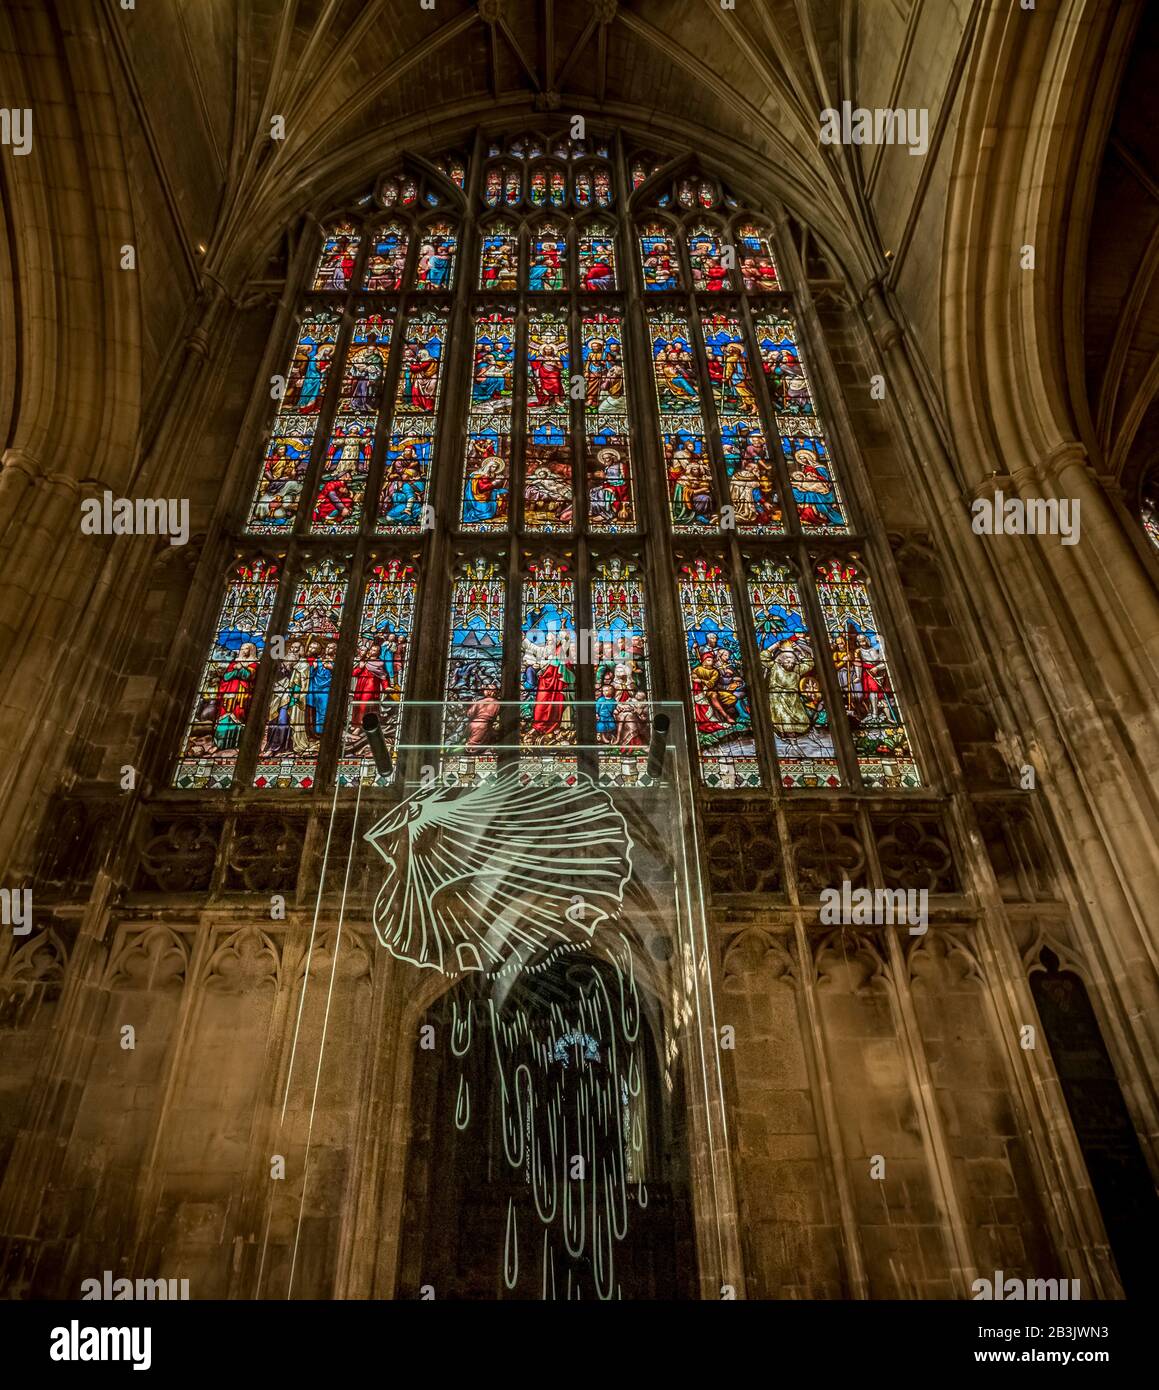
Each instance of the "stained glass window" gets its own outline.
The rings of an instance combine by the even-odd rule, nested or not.
[[[446,222],[435,222],[422,229],[419,235],[419,247],[415,275],[415,288],[421,290],[447,291],[453,286],[457,243],[457,237],[451,224]]]
[[[712,788],[732,788],[761,785],[761,775],[757,757],[752,715],[734,607],[727,577],[719,565],[698,558],[679,567],[679,600],[684,623],[693,715],[703,780]]]
[[[356,783],[386,785],[393,779],[377,770],[363,727],[364,716],[372,713],[378,718],[385,745],[393,760],[399,740],[402,699],[407,689],[407,673],[413,633],[417,584],[414,564],[398,558],[374,565],[366,582],[361,608],[356,651],[352,667],[346,717],[337,775],[342,786]]]
[[[358,530],[369,469],[374,449],[376,424],[388,362],[391,333],[390,320],[377,313],[357,318],[342,377],[337,414],[325,452],[311,516],[311,528],[315,533],[350,534]]]
[[[329,309],[314,309],[303,319],[286,376],[281,402],[267,442],[262,472],[252,504],[247,530],[257,534],[276,534],[292,530],[306,477],[328,374],[337,342],[341,314]]]
[[[614,229],[608,224],[601,222],[591,222],[583,225],[579,233],[578,250],[580,286],[584,291],[599,292],[609,292],[617,289]]]
[[[550,127],[487,140],[480,171],[451,150],[397,162],[311,243],[288,367],[273,381],[274,415],[244,531],[277,538],[278,559],[248,560],[233,571],[174,773],[177,788],[309,789],[332,769],[340,785],[385,786],[363,728],[372,712],[403,775],[413,777],[408,748],[431,732],[420,709],[408,716],[408,674],[446,663],[443,772],[465,783],[496,772],[504,755],[526,776],[572,779],[584,772],[623,792],[644,784],[654,700],[682,695],[693,724],[702,785],[716,792],[770,785],[786,792],[919,787],[920,777],[859,559],[845,550],[856,522],[840,487],[766,210],[748,209],[696,162],[637,151],[623,170],[609,134],[574,141],[562,121]],[[678,611],[687,657],[676,691],[665,668],[650,665],[645,612],[661,625]],[[449,538],[454,555],[448,608],[416,627],[420,580]],[[682,547],[668,600],[652,592],[657,525]],[[650,180],[649,212],[616,212],[612,180],[627,175],[634,190]],[[632,371],[650,367],[655,399],[637,399]],[[477,202],[451,221],[451,182]],[[635,238],[641,276],[617,257]],[[463,275],[455,267],[464,245],[479,257]],[[648,514],[665,489],[668,519]],[[343,709],[327,717],[334,681]],[[427,605],[447,596],[437,575]],[[450,515],[436,517],[435,504],[450,496]],[[502,697],[519,703],[501,722]]]
[[[512,397],[515,350],[515,321],[513,312],[498,311],[476,317],[472,378],[468,418],[461,519],[463,529],[497,532],[506,528],[509,505],[511,449]]]
[[[642,227],[639,236],[641,262],[645,289],[649,291],[675,290],[681,287],[681,278],[675,240],[667,227],[660,223],[653,223]]]
[[[577,737],[574,703],[575,695],[577,648],[575,612],[575,584],[566,561],[545,557],[528,562],[522,590],[520,681],[520,740],[522,749],[566,749],[575,747]],[[562,781],[574,783],[578,766],[575,754],[560,753],[524,758],[521,767],[524,778],[540,782]]]
[[[615,556],[595,562],[591,584],[591,598],[594,639],[595,738],[599,748],[599,780],[611,786],[638,786],[645,776],[651,728],[651,698],[644,588],[636,562]]]
[[[776,265],[767,235],[756,224],[742,224],[737,230],[737,238],[740,267],[745,290],[751,292],[772,292],[779,288]]]
[[[729,257],[732,248],[726,248],[721,229],[704,221],[691,228],[687,237],[687,243],[692,273],[693,288],[698,291],[718,292],[729,288]]]
[[[460,562],[453,580],[450,605],[450,637],[446,670],[443,777],[448,781],[470,784],[494,774],[497,769],[496,745],[500,732],[500,701],[503,688],[503,643],[506,585],[499,563],[480,557]]]
[[[824,435],[818,422],[809,382],[799,353],[795,320],[786,310],[762,314],[755,320],[759,347],[800,523],[805,533],[836,534],[849,530],[846,515]]]
[[[284,633],[277,634],[265,714],[265,724],[253,784],[259,788],[308,788],[314,784],[317,758],[325,726],[347,582],[346,563],[327,558],[310,564],[297,582]]]
[[[553,221],[539,225],[532,233],[527,281],[527,289],[534,291],[559,291],[567,288],[567,237],[561,226]]]
[[[361,239],[356,227],[351,222],[343,222],[327,230],[315,272],[313,286],[315,290],[343,291],[351,284]]]
[[[899,700],[894,690],[882,640],[859,562],[854,558],[820,560],[816,566],[816,584],[841,696],[853,733],[854,748],[865,785],[884,788],[919,787],[920,777],[910,746]]]
[[[396,220],[382,225],[373,234],[364,279],[364,288],[369,291],[395,291],[402,288],[409,244],[409,236],[404,226]]]
[[[425,508],[436,436],[447,331],[444,312],[428,309],[409,318],[404,339],[378,509],[377,530],[383,533],[429,529]]]
[[[479,286],[482,290],[500,291],[512,291],[518,288],[519,243],[518,235],[512,223],[495,221],[484,230],[481,240]]]
[[[237,565],[228,581],[209,654],[202,673],[174,777],[174,786],[181,789],[222,789],[231,786],[242,737],[250,715],[261,656],[265,648],[276,597],[279,567],[276,561],[255,558]]]
[[[735,314],[719,312],[702,316],[701,325],[705,345],[708,375],[717,409],[732,512],[731,520],[738,531],[774,534],[783,532],[783,513],[777,497],[774,471],[757,406],[748,354],[740,321]]]
[[[524,526],[530,531],[565,531],[573,529],[572,454],[570,431],[568,323],[567,315],[547,310],[533,310],[529,320],[527,358],[527,398],[524,503]]]
[[[690,329],[686,316],[653,311],[648,317],[654,381],[661,422],[661,440],[673,528],[679,532],[690,532],[720,525],[711,462],[707,449],[697,368],[694,363]]]
[[[748,592],[765,696],[775,740],[776,761],[781,784],[786,787],[837,787],[842,783],[819,664],[824,658],[810,633],[795,575],[787,565],[768,558],[751,560],[748,567]]]
[[[588,501],[588,526],[591,531],[611,533],[636,530],[625,381],[622,318],[616,313],[586,313],[581,322],[582,364],[585,392],[585,434]]]

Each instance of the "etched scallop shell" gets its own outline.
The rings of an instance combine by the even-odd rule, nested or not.
[[[581,775],[575,786],[522,784],[517,767],[471,789],[437,786],[420,790],[383,817],[366,835],[389,866],[373,907],[373,922],[379,940],[395,957],[454,976],[472,970],[490,974],[542,964],[561,946],[587,943],[601,923],[618,914],[630,874],[632,844],[625,819],[606,792]]]

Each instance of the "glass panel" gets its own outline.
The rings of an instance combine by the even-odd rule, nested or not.
[[[700,398],[687,319],[678,313],[651,313],[648,318],[652,352],[653,375],[661,421],[661,435],[673,528],[680,532],[691,532],[719,525],[711,465],[706,446]]]
[[[673,290],[682,288],[677,252],[674,237],[663,224],[650,224],[641,229],[639,237],[641,260],[645,291]]]
[[[251,533],[268,534],[288,532],[293,526],[308,465],[324,391],[337,340],[341,317],[337,312],[319,309],[308,314],[302,323],[286,376],[286,388],[267,443],[264,462],[247,527]]]
[[[499,167],[493,166],[488,168],[485,174],[483,196],[486,206],[492,208],[497,207],[502,197],[503,179],[503,172]]]
[[[545,169],[539,168],[531,172],[529,183],[529,198],[532,205],[536,207],[543,207],[547,200],[547,175]]]
[[[378,512],[377,531],[398,532],[422,528],[437,428],[437,416],[447,332],[447,317],[442,311],[426,310],[409,318],[404,341]]]
[[[748,292],[770,292],[779,289],[778,275],[775,262],[767,234],[755,224],[746,224],[739,228],[737,234],[739,258],[744,287]]]
[[[584,169],[576,171],[574,178],[574,197],[575,205],[581,210],[589,208],[592,204],[593,194],[591,171]]]
[[[451,223],[437,222],[421,229],[419,236],[419,251],[415,274],[415,289],[446,292],[452,288],[454,281],[454,270],[457,247],[457,238]]]
[[[599,168],[595,172],[595,192],[597,206],[604,209],[611,207],[613,199],[610,170]]]
[[[510,487],[510,445],[515,344],[515,322],[513,313],[499,311],[476,318],[471,396],[468,416],[461,523],[464,528],[486,531],[506,530]]]
[[[361,239],[357,228],[351,222],[343,222],[325,231],[322,250],[317,264],[312,286],[313,290],[345,290],[350,286]]]
[[[782,509],[776,491],[775,476],[756,402],[747,350],[740,321],[734,314],[722,313],[702,315],[701,324],[707,359],[708,373],[718,414],[734,526],[741,532],[774,534],[784,532]]]
[[[822,430],[816,415],[813,397],[798,346],[795,320],[787,311],[760,314],[755,322],[759,346],[801,526],[809,534],[839,534],[849,530],[845,508]]]
[[[635,562],[613,557],[594,563],[591,592],[595,648],[595,715],[596,743],[600,745],[599,780],[606,785],[635,786],[645,778],[651,726],[650,688],[644,586]]]
[[[366,583],[358,631],[358,644],[352,670],[345,728],[338,768],[338,778],[340,785],[366,784],[387,785],[393,778],[378,773],[362,726],[365,715],[372,712],[378,717],[385,744],[393,759],[397,750],[413,627],[417,585],[414,566],[397,558],[374,566]]]
[[[499,737],[500,694],[502,690],[503,641],[506,582],[498,562],[479,558],[459,563],[452,586],[449,643],[444,710],[442,776],[449,783],[473,784],[496,774],[498,763],[494,747]]]
[[[610,226],[602,223],[589,223],[582,227],[579,235],[578,246],[580,285],[583,290],[595,292],[616,290],[617,286],[614,231]]]
[[[719,228],[706,223],[699,223],[687,233],[687,242],[692,273],[693,287],[697,291],[714,293],[729,289],[729,273],[727,265],[723,235]]]
[[[760,786],[761,778],[756,752],[750,704],[729,582],[720,567],[700,559],[680,567],[679,598],[685,632],[692,704],[703,780],[709,787],[720,788]]]
[[[527,433],[524,496],[524,526],[529,530],[550,531],[571,530],[574,525],[569,397],[566,385],[570,371],[567,315],[544,310],[533,310],[529,319],[526,429]]]
[[[527,287],[533,291],[558,291],[567,288],[567,234],[559,225],[554,223],[544,223],[532,232]]]
[[[364,279],[364,288],[369,291],[395,291],[402,288],[409,243],[409,238],[406,228],[399,222],[391,222],[379,227],[374,233]]]
[[[795,576],[788,566],[766,559],[753,560],[748,567],[748,590],[767,703],[774,732],[779,777],[784,787],[837,787],[842,782],[822,682],[817,670],[818,649],[810,633]]]
[[[225,591],[211,647],[204,667],[172,783],[179,789],[223,789],[231,785],[241,739],[249,716],[261,654],[264,649],[276,597],[279,566],[275,561],[257,559],[237,565]]]
[[[549,187],[550,201],[553,207],[561,208],[566,204],[567,185],[566,176],[562,170],[554,169],[550,172]]]
[[[575,587],[567,563],[548,557],[529,564],[523,583],[521,672],[520,679],[520,743],[523,748],[573,748],[577,742],[574,705],[576,660]],[[539,756],[520,765],[523,780],[576,782],[577,764],[575,754],[552,757]]]
[[[876,788],[920,787],[920,774],[910,746],[898,697],[894,691],[881,638],[865,582],[853,560],[827,559],[816,564],[817,589],[845,707],[852,727],[854,746],[865,785]]]
[[[517,278],[519,259],[518,234],[510,223],[494,223],[484,231],[481,244],[479,287],[484,290],[501,291],[512,291],[518,289]]]
[[[314,785],[317,759],[329,705],[331,682],[347,585],[347,563],[326,559],[311,563],[297,583],[293,605],[281,643],[282,655],[272,663],[272,683],[267,703],[265,728],[254,778],[255,788],[308,788]]]
[[[391,336],[391,321],[380,314],[360,316],[356,321],[340,387],[338,413],[328,442],[312,511],[311,528],[314,533],[351,534],[359,529],[367,477],[374,448],[377,419],[387,367]]]
[[[625,385],[622,322],[618,314],[586,314],[581,321],[582,356],[585,385],[585,430],[589,529],[595,533],[611,533],[635,530],[635,521]]]

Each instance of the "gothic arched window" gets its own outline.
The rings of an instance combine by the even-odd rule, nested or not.
[[[442,774],[467,782],[495,771],[503,744],[535,752],[534,773],[570,779],[586,769],[611,786],[630,787],[645,779],[652,700],[683,698],[690,715],[703,783],[710,788],[914,788],[922,782],[884,646],[858,519],[845,494],[803,342],[791,274],[782,274],[771,217],[741,201],[695,159],[625,151],[621,137],[532,131],[475,140],[473,149],[408,160],[378,179],[373,192],[327,221],[315,240],[249,501],[173,779],[179,789],[295,788],[381,782],[362,725],[375,712],[391,750],[405,748],[408,701],[442,700]]]

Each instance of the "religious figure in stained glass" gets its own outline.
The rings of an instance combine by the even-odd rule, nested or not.
[[[852,729],[855,749],[863,780],[870,787],[919,787],[920,777],[911,749],[898,698],[894,691],[885,653],[865,581],[853,559],[830,558],[816,563],[817,589],[844,706]]]
[[[544,223],[532,233],[527,280],[527,288],[532,291],[558,291],[566,288],[567,263],[567,236],[555,223]]]
[[[422,229],[420,233],[418,255],[415,272],[415,289],[447,291],[452,288],[454,281],[454,270],[457,248],[457,238],[451,225],[445,222],[436,222]]]
[[[344,291],[351,284],[361,239],[357,229],[352,223],[344,222],[328,230],[325,235],[322,251],[314,275],[313,286],[315,290]]]
[[[363,725],[366,715],[376,715],[388,753],[393,754],[398,744],[402,698],[404,694],[412,635],[417,584],[414,565],[404,560],[394,559],[373,566],[365,587],[359,626],[357,649],[352,668],[346,722],[338,768],[338,779],[341,785],[376,783],[384,786],[390,778],[377,770]]]
[[[776,493],[775,474],[769,455],[750,371],[748,353],[740,320],[731,312],[702,315],[701,322],[709,380],[718,414],[733,522],[739,531],[777,533],[783,531],[783,513]]]
[[[402,347],[402,356],[379,504],[377,531],[396,532],[421,528],[437,431],[437,413],[442,381],[447,331],[446,314],[436,311],[426,311],[409,317]]]
[[[674,238],[666,226],[656,223],[642,228],[639,235],[640,254],[645,289],[649,291],[666,291],[681,288],[681,282],[678,255]]]
[[[592,531],[611,532],[634,529],[630,451],[627,429],[627,405],[624,374],[622,320],[617,313],[586,314],[580,323],[585,391],[585,425],[587,449],[588,525]]]
[[[687,244],[692,273],[693,287],[696,291],[714,293],[729,288],[729,271],[721,229],[704,222],[698,224],[687,234]]]
[[[578,248],[580,287],[586,291],[597,292],[613,291],[617,288],[614,231],[603,223],[592,222],[584,224],[579,235]]]
[[[528,333],[527,435],[524,496],[524,524],[530,530],[568,530],[573,527],[572,458],[570,431],[570,408],[565,386],[569,371],[566,316],[546,312],[532,312]]]
[[[643,586],[635,562],[613,556],[594,565],[591,594],[595,644],[595,736],[600,748],[600,782],[610,785],[639,785],[646,771],[647,751],[651,730],[650,684]]]
[[[373,234],[364,279],[364,288],[368,291],[396,291],[402,288],[410,237],[400,222],[389,222],[379,227]]]
[[[328,374],[337,341],[341,315],[329,309],[315,309],[302,322],[285,381],[285,390],[267,442],[263,467],[252,505],[247,529],[253,533],[274,534],[292,529],[309,463]]]
[[[280,635],[281,655],[275,650],[270,691],[267,702],[266,723],[254,777],[255,788],[308,788],[313,785],[318,752],[325,726],[346,585],[346,563],[326,559],[310,564],[296,585],[293,603],[284,635]]]
[[[495,774],[497,762],[493,746],[499,737],[500,697],[503,686],[503,640],[506,586],[498,563],[480,557],[459,562],[452,586],[450,614],[450,636],[444,693],[447,704],[443,736],[446,753],[443,771],[446,779],[470,782]]]
[[[515,340],[515,321],[512,313],[497,312],[479,316],[476,322],[471,392],[468,419],[461,520],[463,527],[497,531],[506,525],[510,487],[510,447]]]
[[[768,559],[751,560],[748,569],[748,591],[768,710],[775,737],[775,751],[781,784],[786,787],[835,787],[841,784],[839,764],[836,757],[822,680],[817,671],[817,649],[806,619],[796,578],[787,565]]]
[[[727,579],[719,566],[699,558],[681,566],[679,584],[680,603],[684,622],[692,706],[703,780],[712,787],[756,786],[760,784],[752,717],[733,603]]]
[[[242,562],[234,568],[225,592],[211,648],[202,673],[174,777],[175,788],[223,789],[231,785],[241,739],[249,718],[261,655],[265,646],[276,597],[279,567],[276,562],[262,559]]]
[[[777,269],[767,236],[756,224],[744,224],[737,229],[737,239],[741,273],[745,290],[751,292],[776,292],[779,288]]]
[[[719,525],[711,463],[707,449],[700,394],[688,322],[683,315],[654,313],[648,319],[652,348],[653,376],[661,419],[661,438],[673,527],[680,532]]]
[[[481,243],[479,287],[484,290],[499,291],[512,291],[518,288],[519,242],[514,228],[510,223],[497,222],[490,225],[483,234]]]
[[[575,612],[575,585],[566,563],[549,557],[528,564],[523,590],[520,696],[520,738],[523,749],[570,747],[576,743],[574,700],[577,654]],[[528,780],[575,782],[577,766],[574,756],[529,758],[523,765]]]

